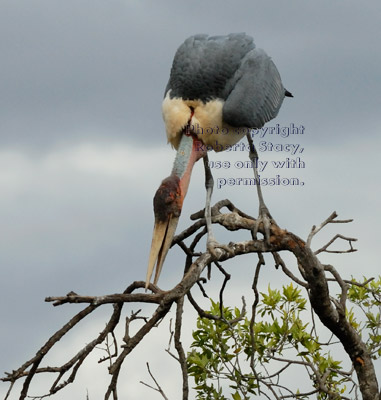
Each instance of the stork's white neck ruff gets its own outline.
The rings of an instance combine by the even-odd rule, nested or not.
[[[163,117],[165,124],[168,141],[178,150],[183,130],[189,124],[198,139],[206,145],[212,146],[216,151],[220,151],[228,146],[236,143],[246,134],[245,129],[233,127],[223,122],[223,109],[224,101],[221,99],[214,99],[204,103],[200,100],[185,100],[181,98],[170,98],[170,92],[169,90],[162,104]]]

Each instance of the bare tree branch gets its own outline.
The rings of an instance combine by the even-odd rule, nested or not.
[[[180,297],[177,302],[176,316],[175,331],[175,337],[174,335],[175,343],[175,347],[177,351],[178,355],[178,360],[180,364],[182,373],[183,387],[183,400],[187,400],[189,392],[188,379],[188,372],[186,358],[184,350],[181,341],[182,314],[183,313],[184,297]]]
[[[152,284],[149,285],[149,293],[135,292],[144,288],[145,283],[141,281],[133,282],[123,293],[100,296],[84,296],[71,292],[64,296],[47,297],[46,302],[52,302],[54,306],[71,303],[83,303],[88,305],[52,336],[31,359],[16,370],[6,374],[2,381],[10,382],[11,386],[7,394],[6,399],[18,379],[25,378],[19,399],[24,400],[28,395],[30,384],[37,373],[56,373],[56,378],[49,390],[49,395],[56,393],[74,380],[78,370],[88,355],[105,341],[108,350],[108,336],[113,337],[116,348],[114,330],[120,320],[122,308],[125,303],[149,303],[158,305],[150,318],[145,318],[138,315],[139,311],[126,318],[125,333],[119,353],[110,353],[103,359],[110,361],[109,372],[111,379],[104,400],[111,398],[118,400],[117,384],[122,364],[131,352],[169,312],[173,304],[177,304],[175,333],[174,338],[183,377],[183,399],[188,399],[188,389],[185,353],[180,340],[184,295],[202,317],[224,321],[230,326],[234,321],[225,321],[222,311],[223,295],[229,275],[220,265],[224,261],[243,254],[257,253],[259,258],[253,281],[254,301],[252,307],[251,325],[253,326],[259,297],[257,287],[260,269],[264,262],[262,254],[269,253],[273,255],[275,262],[289,278],[306,289],[313,309],[325,326],[339,339],[353,364],[364,400],[373,400],[379,397],[378,386],[371,354],[359,334],[348,321],[345,314],[348,281],[344,280],[332,265],[322,265],[315,254],[323,251],[327,252],[330,245],[339,238],[350,242],[350,250],[340,252],[355,252],[351,244],[355,239],[338,235],[315,253],[311,248],[311,242],[315,235],[329,223],[346,223],[352,220],[336,220],[337,214],[333,213],[317,227],[313,227],[306,243],[294,234],[272,224],[269,243],[263,240],[249,240],[229,244],[230,252],[222,249],[216,258],[208,252],[196,253],[195,248],[205,233],[205,222],[202,211],[192,216],[198,220],[188,228],[174,238],[173,244],[179,244],[186,254],[185,272],[181,282],[170,290],[164,291]],[[96,309],[105,304],[113,304],[113,312],[105,328],[89,343],[62,365],[57,367],[39,366],[46,355],[59,341],[62,337]],[[225,276],[224,282],[220,291],[220,316],[214,316],[201,309],[190,293],[191,288],[200,282],[202,272],[213,262]],[[251,232],[255,223],[255,219],[238,210],[230,201],[224,200],[217,203],[212,210],[212,221],[231,231],[242,229]],[[278,253],[282,251],[291,252],[295,256],[304,281],[300,279],[287,267]],[[342,288],[339,302],[330,293],[328,283],[332,279]],[[276,392],[277,383],[271,384],[260,378],[260,380],[275,399],[282,398]],[[319,390],[324,391],[331,396],[325,385],[325,375],[318,375]],[[133,336],[130,331],[130,324],[136,320],[144,322]],[[190,246],[185,245],[184,240],[195,235]],[[164,396],[158,384],[150,373],[158,391]],[[62,381],[63,376],[67,371],[71,371],[67,379]],[[220,213],[223,207],[229,209],[228,213]],[[243,303],[241,317],[245,314],[245,303]],[[251,365],[254,374],[256,374],[252,356]],[[263,234],[263,227],[261,223],[258,230]],[[331,273],[332,278],[327,278],[326,273]],[[263,392],[263,396],[270,398]]]
[[[149,374],[154,382],[156,386],[157,387],[154,387],[142,381],[140,381],[140,383],[160,393],[165,400],[169,400],[168,399],[160,386],[150,370],[149,363],[147,362],[146,364]]]

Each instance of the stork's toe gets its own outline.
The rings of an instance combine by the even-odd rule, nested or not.
[[[222,250],[226,251],[229,255],[234,255],[234,252],[232,248],[227,245],[221,244],[217,242],[214,238],[208,238],[207,243],[207,249],[214,258],[219,259],[223,253],[220,251]]]
[[[272,224],[276,224],[275,220],[272,217],[267,207],[266,206],[262,206],[259,210],[259,215],[256,221],[255,220],[254,226],[252,231],[253,239],[257,241],[257,235],[259,228],[262,223],[263,226],[264,238],[267,244],[270,244],[270,229]]]

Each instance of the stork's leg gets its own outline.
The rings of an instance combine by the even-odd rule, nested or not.
[[[205,212],[204,214],[206,222],[207,230],[207,249],[213,256],[218,257],[215,250],[216,248],[220,248],[230,252],[232,251],[228,246],[219,244],[216,240],[213,233],[212,229],[211,214],[211,199],[214,185],[214,181],[209,164],[208,154],[206,154],[203,158],[205,173],[206,202],[205,207]]]
[[[263,223],[265,241],[269,244],[270,233],[270,229],[271,223],[275,222],[272,217],[264,201],[261,189],[257,167],[259,157],[249,132],[247,137],[249,144],[250,149],[249,156],[253,166],[254,174],[256,185],[259,202],[259,215],[254,226],[253,233],[253,238],[256,239],[258,230],[260,223]]]

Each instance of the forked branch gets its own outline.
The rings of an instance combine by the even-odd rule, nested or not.
[[[195,248],[206,232],[202,210],[191,217],[197,220],[188,228],[174,238],[172,245],[177,244],[183,249],[186,255],[184,275],[180,283],[170,290],[164,291],[151,283],[149,287],[150,293],[143,292],[144,281],[133,282],[123,293],[100,296],[84,296],[71,292],[64,296],[47,297],[46,301],[56,306],[73,303],[83,303],[88,305],[59,330],[37,351],[36,355],[16,370],[6,374],[2,381],[11,383],[9,394],[17,380],[24,379],[20,395],[21,400],[29,396],[31,383],[37,374],[47,373],[55,374],[55,379],[47,394],[51,395],[62,389],[74,380],[79,369],[89,354],[104,342],[109,349],[107,339],[111,336],[116,347],[115,329],[120,321],[123,308],[126,303],[140,304],[145,303],[156,304],[156,308],[150,317],[141,317],[138,311],[125,318],[125,333],[118,350],[100,360],[109,362],[108,372],[111,376],[110,382],[105,394],[105,399],[118,399],[117,385],[121,367],[130,353],[165,317],[173,305],[177,304],[176,322],[174,339],[183,378],[183,400],[188,398],[186,355],[181,343],[181,332],[183,308],[183,301],[186,296],[201,316],[223,321],[222,308],[225,286],[230,276],[220,264],[224,261],[243,254],[254,253],[258,254],[259,258],[253,283],[254,299],[252,307],[252,326],[255,320],[258,297],[257,286],[260,268],[263,263],[262,254],[269,253],[273,255],[276,268],[282,270],[288,277],[308,291],[312,308],[326,327],[341,341],[356,371],[363,399],[370,400],[378,398],[378,385],[371,356],[359,334],[347,320],[345,311],[346,307],[348,281],[344,280],[333,266],[321,264],[317,257],[320,252],[331,252],[328,247],[338,239],[348,241],[351,249],[339,252],[353,252],[352,244],[356,239],[338,235],[317,251],[311,250],[311,242],[315,235],[329,223],[347,223],[352,220],[336,220],[337,215],[334,213],[318,227],[314,226],[306,242],[294,234],[275,225],[271,226],[271,234],[269,243],[263,240],[249,240],[229,244],[230,252],[221,250],[217,260],[208,252],[196,253]],[[78,323],[104,304],[113,304],[113,311],[104,329],[92,340],[66,362],[56,367],[41,366],[44,358],[52,348],[56,346],[62,337],[75,328]],[[225,278],[223,286],[220,291],[220,315],[213,316],[202,310],[190,292],[193,287],[206,279],[201,277],[202,272],[214,262]],[[212,222],[220,225],[228,230],[247,230],[249,238],[255,223],[255,219],[240,211],[228,199],[217,203],[212,210]],[[292,253],[296,258],[299,271],[290,271],[279,254],[282,250]],[[335,280],[341,289],[340,300],[336,301],[330,293],[328,285],[329,280]],[[166,398],[164,393],[149,370],[151,376],[155,383],[153,388]],[[129,326],[133,323],[141,323],[140,327],[133,335]],[[324,375],[318,383],[320,390],[325,389]],[[269,392],[276,398],[280,398],[274,388],[268,387]],[[255,375],[254,352],[251,361],[252,370]],[[188,247],[183,240],[193,237],[191,243]],[[223,207],[228,209],[227,213],[220,212]],[[69,374],[68,379],[62,380],[65,373]],[[263,228],[260,224],[259,231],[263,234]],[[245,303],[241,315],[245,314]],[[268,399],[270,394],[264,394]]]

